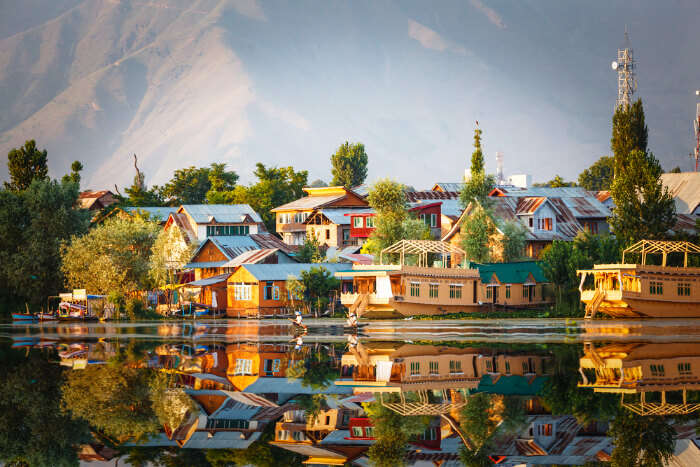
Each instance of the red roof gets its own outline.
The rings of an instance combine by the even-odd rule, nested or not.
[[[595,196],[600,202],[604,202],[605,201],[611,197],[611,195],[610,191],[598,191]]]

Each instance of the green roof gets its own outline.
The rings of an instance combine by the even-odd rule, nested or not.
[[[533,396],[539,394],[548,376],[535,376],[532,380],[528,377],[517,375],[506,375],[502,376],[494,383],[493,379],[491,375],[484,375],[481,380],[478,387],[475,392],[479,392],[506,395],[512,395]]]
[[[470,267],[473,269],[478,269],[482,283],[489,283],[494,273],[501,283],[523,283],[527,281],[529,275],[531,274],[536,283],[544,283],[549,282],[544,275],[540,267],[536,261],[526,261],[522,262],[500,263],[471,263]]]

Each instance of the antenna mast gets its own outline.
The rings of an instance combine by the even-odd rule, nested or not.
[[[612,69],[618,72],[618,94],[616,102],[616,108],[623,106],[627,106],[631,105],[633,95],[637,88],[635,72],[635,61],[633,55],[633,51],[630,44],[627,28],[625,26],[625,41],[624,48],[617,50],[617,60],[612,62]]]

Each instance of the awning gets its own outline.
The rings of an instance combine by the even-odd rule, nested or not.
[[[223,267],[227,261],[216,261],[212,262],[197,262],[185,264],[183,267],[186,268],[198,269],[209,268],[214,268]]]
[[[213,285],[221,282],[225,282],[231,275],[231,273],[223,274],[191,282],[185,285],[196,287],[201,287]]]

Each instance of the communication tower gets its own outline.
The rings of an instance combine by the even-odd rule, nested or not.
[[[625,30],[625,41],[624,48],[617,50],[617,60],[612,62],[612,69],[618,73],[618,94],[616,102],[616,108],[625,105],[629,106],[632,102],[632,97],[637,88],[635,72],[635,62],[626,27]]]
[[[496,158],[497,166],[496,179],[497,177],[496,184],[499,185],[504,185],[505,183],[505,179],[503,173],[503,154],[500,152],[496,152]]]

